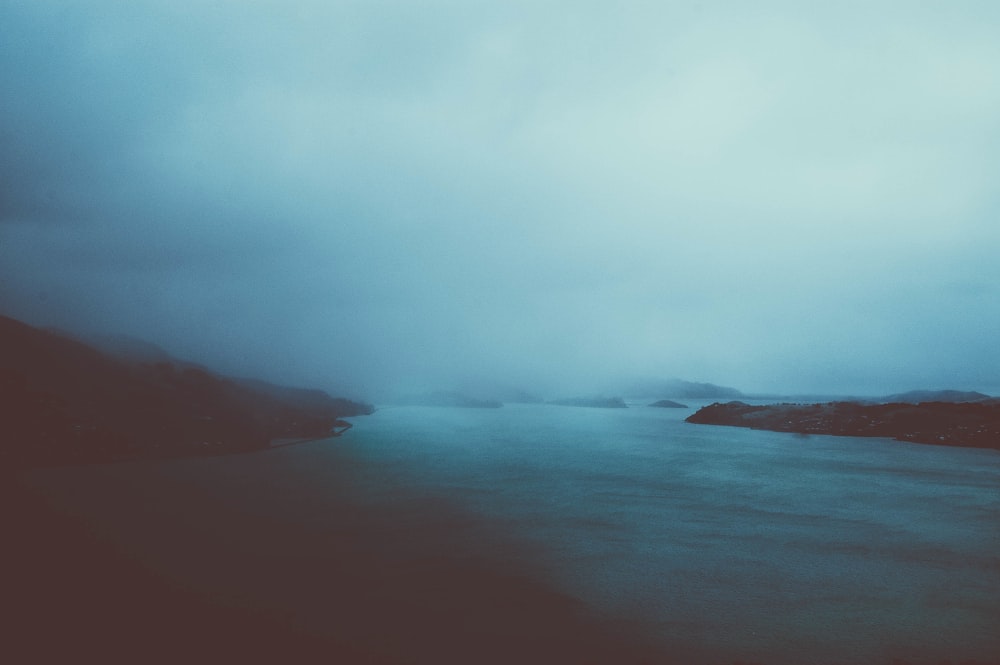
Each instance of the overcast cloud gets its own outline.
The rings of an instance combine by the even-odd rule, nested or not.
[[[221,369],[365,395],[400,386],[450,386],[481,375],[546,391],[590,390],[630,376],[675,376],[758,391],[889,392],[919,387],[1000,390],[1000,4],[993,2],[530,2],[410,1],[154,2],[6,0],[0,12],[0,311],[35,324],[132,334]]]

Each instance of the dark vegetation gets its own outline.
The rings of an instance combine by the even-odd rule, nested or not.
[[[683,409],[690,408],[686,405],[682,404],[672,400],[664,399],[650,404],[649,406],[663,408],[674,408]]]
[[[322,392],[281,387],[260,382],[223,378],[197,366],[168,360],[144,362],[113,357],[83,343],[52,332],[37,329],[7,317],[0,317],[0,406],[4,415],[0,460],[7,465],[44,465],[241,452],[266,448],[275,437],[320,437],[330,434],[343,417],[372,412],[369,405],[333,398]]]
[[[940,402],[868,404],[853,402],[834,402],[805,405],[795,404],[781,404],[753,406],[740,402],[717,403],[704,407],[685,420],[692,423],[735,426],[757,429],[806,434],[822,434],[863,437],[885,437],[918,443],[1000,449],[1000,402],[992,400],[977,402]]]

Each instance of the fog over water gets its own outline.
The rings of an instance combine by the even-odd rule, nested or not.
[[[0,14],[0,311],[37,325],[134,335],[227,372],[309,384],[362,396],[402,387],[449,387],[483,377],[549,393],[595,390],[633,376],[672,376],[736,386],[746,391],[887,393],[921,387],[1000,391],[1000,179],[1000,4],[989,2],[642,2],[81,2],[6,0]]]

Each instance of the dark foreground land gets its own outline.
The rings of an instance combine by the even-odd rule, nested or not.
[[[321,391],[280,386],[263,382],[219,376],[202,367],[163,356],[148,358],[125,358],[106,353],[74,339],[0,316],[0,411],[3,415],[0,442],[0,467],[46,466],[137,459],[216,455],[265,449],[276,438],[312,438],[324,436],[348,424],[340,418],[371,413],[372,406],[331,396]]]
[[[733,426],[784,432],[864,437],[884,437],[918,443],[1000,449],[1000,402],[990,401],[971,403],[942,402],[870,404],[851,402],[835,402],[809,405],[781,404],[754,406],[737,401],[708,405],[686,419],[691,423]]]
[[[575,601],[523,576],[461,555],[446,542],[460,522],[438,532],[422,533],[423,519],[360,508],[350,502],[322,505],[322,527],[242,507],[203,488],[173,488],[153,480],[157,471],[146,468],[132,477],[122,471],[126,463],[94,484],[110,494],[105,512],[118,514],[115,520],[135,523],[125,539],[64,496],[59,502],[23,478],[7,477],[0,486],[0,516],[4,525],[3,622],[0,626],[6,663],[404,663],[445,665],[463,663],[674,663],[672,656],[657,655],[586,614]],[[307,511],[312,499],[305,494],[289,502]]]

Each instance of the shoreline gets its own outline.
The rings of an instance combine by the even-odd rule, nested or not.
[[[333,429],[328,433],[320,436],[306,437],[286,437],[272,438],[269,442],[268,446],[259,450],[271,450],[310,442],[323,440],[340,437],[349,430],[353,428],[353,424],[339,418],[334,424]],[[246,452],[259,452],[251,450]]]

